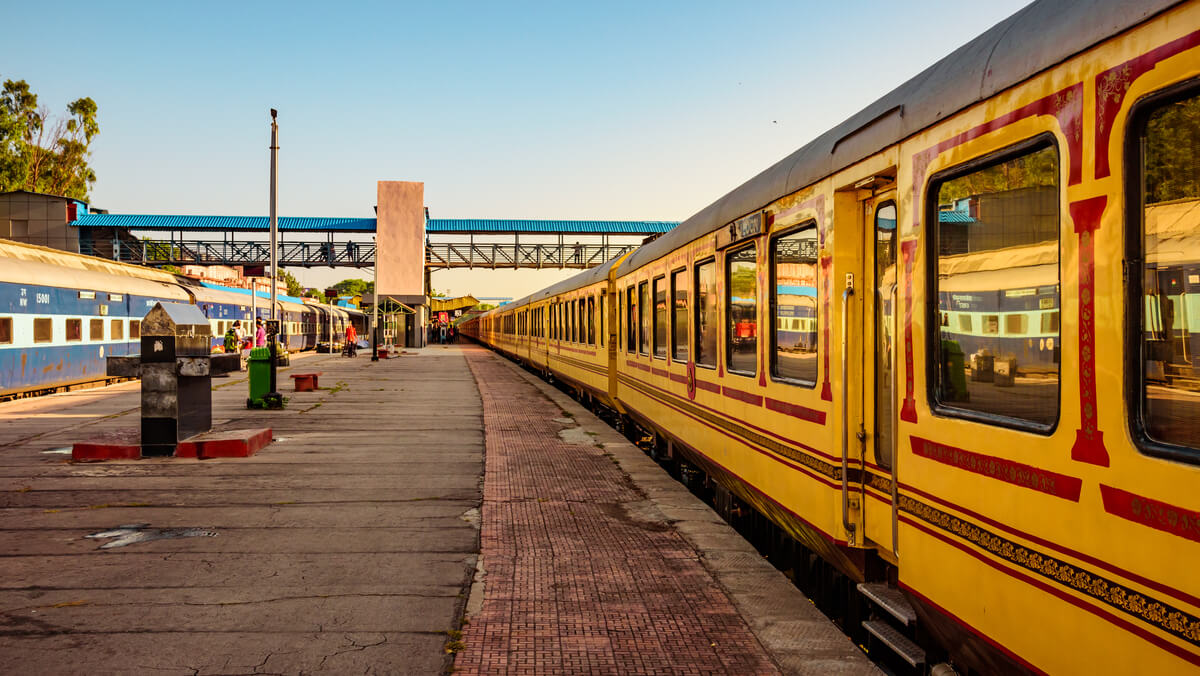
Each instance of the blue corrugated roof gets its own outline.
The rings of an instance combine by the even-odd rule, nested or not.
[[[939,222],[944,223],[974,223],[977,221],[971,217],[968,212],[952,210],[939,210]]]
[[[651,234],[664,233],[676,226],[679,222],[647,221],[604,221],[556,220],[489,219],[429,219],[426,232],[437,233],[464,232],[487,233],[505,233],[512,232],[556,234],[561,233],[569,233]]]
[[[427,233],[517,233],[628,234],[639,235],[665,233],[678,224],[674,222],[648,221],[514,220],[498,219],[428,219]],[[137,230],[179,231],[266,231],[269,227],[268,217],[157,215],[111,214],[88,214],[79,217],[70,224],[76,227],[113,227]],[[287,217],[279,217],[280,231],[375,232],[376,218]]]
[[[269,218],[263,217],[213,216],[160,215],[108,214],[87,214],[76,219],[70,224],[76,227],[113,227],[144,230],[244,231],[269,230]],[[279,217],[280,230],[293,231],[375,232],[375,218],[283,217]]]

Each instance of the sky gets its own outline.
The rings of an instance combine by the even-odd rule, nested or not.
[[[280,110],[279,215],[372,217],[378,179],[423,181],[430,217],[682,221],[1014,12],[1026,1],[913,0],[909,2],[712,1],[498,2],[242,2],[57,2],[52,12],[38,3],[9,3],[0,54],[0,79],[26,79],[43,104],[59,115],[72,99],[90,95],[98,104],[100,133],[93,143],[91,163],[97,175],[90,202],[113,213],[267,215],[269,173],[269,108]],[[435,272],[434,288],[479,296],[524,296],[573,272],[465,271]],[[325,286],[346,277],[370,277],[370,269],[291,269],[304,285]]]

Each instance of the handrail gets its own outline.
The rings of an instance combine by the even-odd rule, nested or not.
[[[855,541],[856,525],[849,520],[848,453],[849,418],[848,399],[848,364],[849,360],[848,347],[848,318],[849,312],[848,305],[849,299],[854,293],[852,275],[847,275],[847,284],[842,297],[842,375],[841,379],[842,397],[842,418],[841,482],[842,514],[843,526],[849,534],[849,543],[853,545]]]
[[[896,345],[898,335],[898,284],[893,284],[891,296],[891,321],[892,325],[891,344],[891,377],[890,400],[886,404],[891,408],[890,412],[891,432],[890,436],[891,452],[892,550],[895,557],[899,558],[898,543],[898,513],[899,509],[898,492],[898,457],[900,453],[898,415],[899,409],[898,384],[898,368],[899,360]]]

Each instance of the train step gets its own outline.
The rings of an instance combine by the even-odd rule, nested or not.
[[[914,668],[925,663],[925,651],[886,621],[878,620],[868,620],[862,622],[862,626],[871,634],[895,653],[902,659]]]
[[[858,583],[857,588],[860,593],[901,622],[905,626],[912,625],[916,620],[916,614],[911,604],[900,590],[885,583]]]

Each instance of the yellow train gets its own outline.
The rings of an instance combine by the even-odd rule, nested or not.
[[[959,671],[1060,673],[1182,673],[1200,669],[1200,281],[1200,2],[1037,1],[632,254],[483,315],[463,332],[554,377],[658,438],[657,456],[713,480],[721,505],[747,504],[803,545],[845,581],[845,605],[863,604],[851,631],[914,665],[948,659]]]

